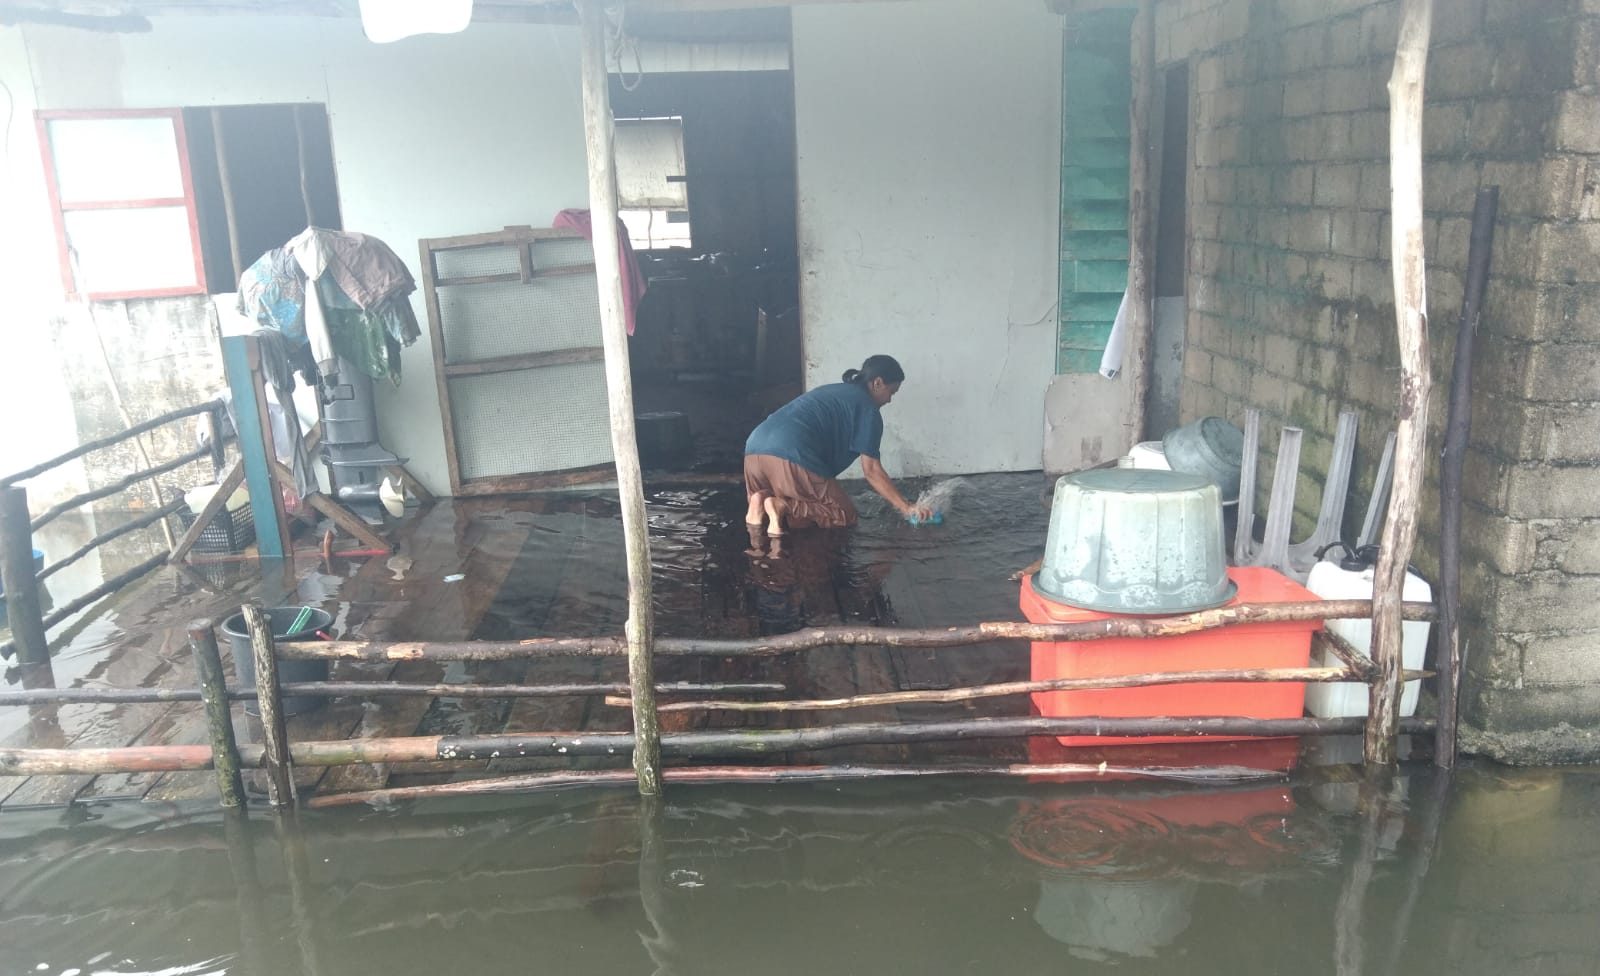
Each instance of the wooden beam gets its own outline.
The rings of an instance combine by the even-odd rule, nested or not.
[[[627,560],[629,606],[626,633],[636,749],[632,760],[641,795],[657,795],[660,791],[659,725],[656,712],[652,654],[653,622],[651,563],[642,473],[637,448],[626,317],[624,313],[613,134],[606,51],[608,25],[602,0],[584,0],[580,9],[583,39],[582,84],[589,181],[592,239],[598,285],[611,426]]]
[[[1148,430],[1149,392],[1153,384],[1154,356],[1154,212],[1156,196],[1156,170],[1152,163],[1155,150],[1151,119],[1156,86],[1154,0],[1140,0],[1131,36],[1132,96],[1130,103],[1128,318],[1134,424],[1130,443],[1136,443],[1159,433]]]
[[[185,559],[204,531],[223,511],[229,497],[245,482],[245,472],[242,459],[234,461],[220,481],[218,489],[205,504],[195,520],[176,543],[168,559],[169,563],[178,563]]]
[[[1392,268],[1401,368],[1393,492],[1380,540],[1380,554],[1374,577],[1373,614],[1373,658],[1379,673],[1368,694],[1371,720],[1365,729],[1364,758],[1368,764],[1392,765],[1398,756],[1396,735],[1401,697],[1402,640],[1401,617],[1402,588],[1416,537],[1419,501],[1425,475],[1427,422],[1431,376],[1427,327],[1423,198],[1423,144],[1424,86],[1432,17],[1432,0],[1402,0],[1399,38],[1389,87],[1390,113]]]
[[[242,608],[252,648],[261,723],[263,732],[263,764],[267,771],[269,802],[274,806],[294,806],[295,800],[292,761],[282,706],[274,642],[269,619],[260,606],[254,603],[246,603]]]
[[[209,621],[200,620],[191,623],[189,630],[190,646],[197,672],[206,711],[214,767],[217,777],[221,802],[224,807],[240,807],[245,799],[239,768],[239,758],[223,670],[215,634]]]
[[[445,375],[451,378],[542,368],[554,366],[601,361],[606,357],[603,347],[579,347],[526,354],[509,355],[482,360],[449,364],[444,367]]]
[[[11,486],[57,466],[97,450],[117,444],[160,426],[202,413],[210,412],[221,404],[214,400],[169,411],[118,432],[86,442],[71,450],[21,471],[0,478],[0,488]]]

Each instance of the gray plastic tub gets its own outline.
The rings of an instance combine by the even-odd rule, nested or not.
[[[1243,432],[1235,425],[1220,417],[1206,417],[1165,434],[1161,442],[1166,462],[1173,471],[1201,475],[1219,487],[1223,502],[1235,501],[1239,495],[1244,442]]]
[[[1033,585],[1048,599],[1089,610],[1140,615],[1178,614],[1218,606],[1230,600],[1237,590],[1227,576],[1220,491],[1216,485],[1202,476],[1177,472],[1122,468],[1091,470],[1064,477],[1057,482],[1043,562]]]

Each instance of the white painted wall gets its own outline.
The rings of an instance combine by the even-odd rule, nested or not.
[[[418,37],[383,46],[367,42],[356,19],[210,16],[158,18],[149,34],[110,35],[31,26],[22,31],[40,108],[156,107],[321,102],[328,107],[344,226],[381,237],[417,271],[417,239],[494,230],[509,223],[545,226],[559,209],[587,205],[577,29],[544,25],[476,24],[460,35]],[[379,386],[380,427],[386,446],[411,460],[411,470],[433,490],[449,489],[430,345],[425,338],[404,352],[402,387]],[[41,252],[55,253],[49,222],[28,232]],[[414,301],[420,322],[427,322],[420,288]]]
[[[1045,392],[1053,374],[1057,296],[1062,22],[1039,0],[948,0],[928,3],[811,5],[793,8],[802,295],[808,384],[828,383],[870,354],[884,352],[900,358],[909,378],[886,414],[885,462],[891,473],[917,475],[1040,468]]]

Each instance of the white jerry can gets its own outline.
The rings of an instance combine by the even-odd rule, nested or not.
[[[1312,569],[1306,584],[1309,590],[1326,600],[1372,599],[1374,566],[1359,557],[1348,556],[1341,560],[1320,560]],[[1326,718],[1366,716],[1368,709],[1368,687],[1360,682],[1307,684],[1307,710],[1314,716]],[[1402,663],[1406,670],[1422,669],[1431,625],[1425,621],[1404,621],[1402,625]],[[1365,619],[1327,620],[1328,629],[1343,638],[1370,659],[1372,640],[1372,621]],[[1406,601],[1429,602],[1432,598],[1431,586],[1415,573],[1407,571],[1401,597]],[[1420,679],[1405,682],[1401,702],[1401,717],[1415,715],[1420,691]],[[1340,665],[1339,660],[1324,650],[1318,653],[1314,666],[1335,667]]]

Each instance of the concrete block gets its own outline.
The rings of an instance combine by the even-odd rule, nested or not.
[[[1225,395],[1243,398],[1250,394],[1250,375],[1252,370],[1237,360],[1220,356],[1213,357],[1211,386]]]
[[[1261,364],[1266,370],[1286,378],[1293,378],[1298,375],[1301,343],[1290,337],[1268,334],[1263,338],[1263,353]]]
[[[1288,246],[1292,249],[1309,255],[1325,253],[1329,246],[1331,231],[1331,214],[1325,210],[1308,210],[1295,213],[1290,217]]]
[[[1577,282],[1600,283],[1600,220],[1574,223],[1545,224],[1535,234],[1538,243],[1539,261],[1537,276],[1540,280],[1563,283]]]
[[[1552,218],[1558,220],[1600,220],[1600,161],[1590,157],[1569,155],[1547,157],[1540,165],[1540,173],[1527,190],[1519,190],[1513,195],[1519,200],[1525,193],[1532,192],[1536,198],[1527,206],[1528,216]],[[1502,204],[1507,200],[1507,188],[1502,184]]]
[[[1591,575],[1600,574],[1600,518],[1564,524],[1559,538],[1563,544],[1558,549],[1553,560],[1555,567],[1566,573],[1576,575]]]
[[[1578,466],[1560,467],[1544,465],[1510,467],[1507,471],[1506,512],[1514,518],[1547,519],[1600,517],[1600,466]]]
[[[1565,343],[1543,342],[1528,346],[1528,378],[1525,394],[1528,399],[1536,401],[1586,402],[1600,399],[1600,345],[1587,343]]]
[[[1321,75],[1307,75],[1289,79],[1283,85],[1283,109],[1282,113],[1284,117],[1299,117],[1319,115],[1324,109],[1325,86]]]
[[[1358,203],[1361,168],[1358,164],[1328,164],[1317,165],[1314,170],[1314,191],[1310,200],[1315,206],[1336,209],[1355,207]]]
[[[1463,464],[1463,492],[1466,500],[1488,511],[1510,514],[1507,486],[1512,465],[1503,458],[1480,450],[1469,445]]]
[[[1468,558],[1483,562],[1498,572],[1510,576],[1534,570],[1538,547],[1538,539],[1532,523],[1508,518],[1473,505],[1464,505],[1462,519],[1463,554]]]
[[[1472,115],[1468,102],[1430,102],[1425,109],[1424,128],[1423,132],[1425,156],[1429,158],[1458,155],[1467,144],[1469,119]]]
[[[1495,625],[1507,632],[1538,632],[1600,630],[1600,576],[1570,576],[1556,572],[1524,573],[1518,577],[1505,579],[1499,584]]]
[[[1392,58],[1398,39],[1398,9],[1396,4],[1382,2],[1363,11],[1360,17],[1359,33],[1361,55]]]
[[[1212,366],[1214,358],[1213,354],[1193,345],[1187,345],[1184,351],[1183,358],[1183,375],[1186,382],[1195,382],[1210,385],[1212,381]]]
[[[1586,90],[1567,91],[1559,94],[1554,127],[1554,145],[1557,150],[1571,152],[1594,153],[1600,152],[1600,90],[1590,88]]]
[[[1540,411],[1542,422],[1538,426],[1537,457],[1551,461],[1600,463],[1600,402],[1579,404],[1562,404],[1549,407]]]
[[[1523,657],[1522,678],[1524,686],[1549,687],[1572,685],[1596,685],[1600,691],[1600,631],[1584,633],[1540,636],[1528,641]]]
[[[1474,98],[1490,90],[1492,77],[1487,68],[1496,53],[1487,42],[1480,38],[1466,42],[1430,49],[1427,66],[1426,89],[1429,98],[1444,100]],[[1392,60],[1393,47],[1388,52]]]
[[[1474,101],[1471,109],[1467,145],[1473,152],[1521,157],[1528,155],[1531,148],[1545,145],[1551,112],[1549,95]]]

